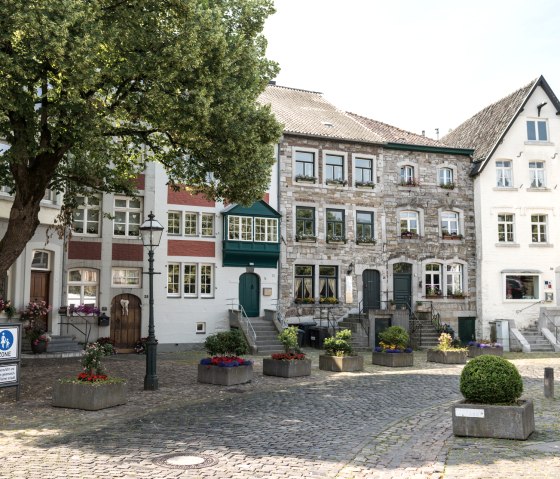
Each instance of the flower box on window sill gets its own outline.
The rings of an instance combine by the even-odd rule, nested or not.
[[[342,237],[337,237],[329,236],[331,237],[327,237],[326,241],[327,243],[338,244],[346,244],[347,240],[346,238]]]
[[[445,240],[461,240],[463,239],[463,235],[459,234],[442,234],[442,239]]]
[[[317,237],[316,236],[308,235],[297,235],[296,238],[296,242],[303,242],[314,243],[317,241]]]
[[[295,181],[297,182],[308,183],[316,183],[317,179],[316,177],[301,175],[299,175],[295,177]]]
[[[356,188],[360,188],[373,189],[375,188],[375,183],[373,182],[356,182],[355,185]]]
[[[455,184],[453,183],[443,183],[439,185],[439,187],[445,189],[449,190],[453,190],[455,188]]]
[[[356,240],[356,244],[370,245],[374,245],[376,244],[376,240],[372,238],[357,238]]]
[[[404,232],[401,232],[401,238],[404,239],[418,239],[419,237],[420,236],[416,233],[408,231]]]
[[[464,294],[452,294],[447,296],[449,297],[447,298],[458,299],[465,299],[466,297],[466,295]]]
[[[295,304],[300,305],[313,305],[316,303],[315,298],[296,298],[294,301]]]
[[[415,180],[410,180],[408,181],[401,181],[399,184],[399,186],[404,187],[415,187],[419,186],[418,182]]]
[[[347,181],[345,180],[341,180],[329,179],[331,180],[326,180],[326,184],[329,185],[341,186],[345,186],[347,185]]]
[[[334,305],[339,304],[339,300],[337,298],[333,297],[322,297],[324,298],[320,298],[319,302],[323,305]]]

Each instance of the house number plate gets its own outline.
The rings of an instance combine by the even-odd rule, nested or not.
[[[460,408],[456,408],[455,411],[455,416],[460,417],[467,417],[484,418],[484,409],[474,409]]]

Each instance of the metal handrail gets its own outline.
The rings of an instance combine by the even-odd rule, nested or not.
[[[533,303],[521,309],[517,310],[516,309],[516,314],[518,314],[523,311],[534,306],[538,304],[544,303],[544,300],[540,300]]]
[[[247,335],[252,337],[254,344],[256,348],[256,340],[257,338],[256,333],[244,309],[243,305],[237,302],[237,303],[234,303],[235,299],[229,299],[232,301],[231,306],[231,310],[237,304],[237,307],[241,314],[240,319],[240,324],[242,328]],[[245,324],[245,329],[244,327]]]
[[[543,309],[543,315],[546,321],[552,325],[554,331],[554,335],[557,343],[560,342],[560,326],[556,324],[555,320],[551,319],[548,315],[546,311]]]

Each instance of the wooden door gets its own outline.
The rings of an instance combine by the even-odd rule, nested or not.
[[[370,309],[381,309],[380,302],[380,273],[376,270],[368,270],[363,271],[363,310],[367,311]]]
[[[121,350],[133,350],[137,341],[141,339],[141,305],[140,298],[131,294],[122,294],[114,297],[111,304],[110,325],[110,337],[117,349]]]
[[[393,299],[398,308],[409,305],[411,301],[412,283],[412,265],[405,263],[398,263],[393,266]]]
[[[47,307],[50,303],[49,301],[50,283],[50,271],[31,271],[30,302],[38,302],[45,301]],[[45,330],[48,330],[48,318],[46,315],[41,318],[42,326]]]
[[[259,316],[260,308],[259,294],[260,290],[259,283],[259,278],[256,274],[250,273],[245,273],[240,276],[239,291],[239,302],[243,307],[248,317],[255,317]]]

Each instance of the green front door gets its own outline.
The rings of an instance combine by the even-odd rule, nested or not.
[[[458,319],[458,335],[463,345],[469,344],[468,342],[476,340],[475,329],[476,317],[463,317]]]
[[[245,273],[240,276],[239,289],[239,303],[244,309],[248,317],[255,317],[259,316],[260,309],[259,296],[260,287],[259,286],[259,277],[253,273]]]
[[[405,263],[398,263],[393,266],[393,298],[395,303],[399,309],[410,304],[411,300],[412,272],[412,265]]]

